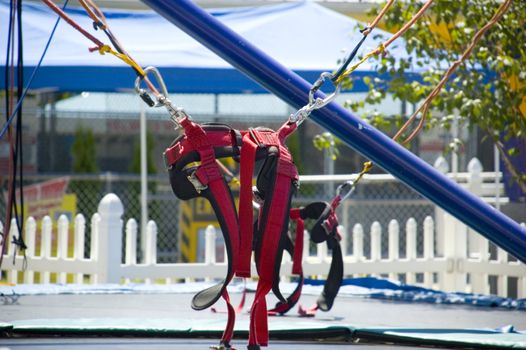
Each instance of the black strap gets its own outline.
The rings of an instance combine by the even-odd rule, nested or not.
[[[317,243],[327,242],[328,248],[332,250],[332,260],[328,276],[322,293],[317,302],[319,309],[323,311],[328,311],[332,308],[333,304],[343,280],[343,258],[340,243],[340,236],[337,230],[337,220],[334,211],[329,203],[325,202],[314,202],[300,209],[300,214],[303,219],[317,220],[310,231],[310,236],[313,241]],[[331,225],[327,225],[328,221]]]

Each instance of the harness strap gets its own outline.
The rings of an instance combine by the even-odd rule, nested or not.
[[[341,248],[339,242],[335,236],[331,236],[327,241],[328,246],[332,249],[332,260],[328,276],[322,293],[316,303],[319,309],[323,311],[329,311],[332,307],[342,282],[343,276],[343,260]]]
[[[256,152],[258,147],[256,143],[252,141],[252,133],[246,133],[243,138],[240,157],[240,180],[239,215],[240,231],[239,260],[238,267],[235,274],[240,277],[250,277],[250,263],[252,250],[253,234],[253,230],[252,181],[255,163]]]
[[[302,275],[303,246],[304,242],[304,221],[301,217],[301,213],[299,208],[294,208],[290,210],[290,218],[296,222],[296,231],[295,242],[293,252],[293,257],[292,274]]]
[[[332,249],[332,260],[330,270],[322,292],[315,305],[309,308],[305,308],[300,305],[298,309],[300,316],[307,317],[311,317],[315,316],[317,310],[327,311],[331,309],[340,287],[343,277],[343,259],[340,244],[341,236],[338,230],[338,220],[335,211],[340,202],[340,197],[336,197],[330,205],[325,202],[315,202],[301,208],[294,208],[290,210],[290,219],[296,221],[296,238],[294,246],[286,249],[293,257],[293,273],[300,275],[300,280],[294,292],[287,298],[286,302],[278,302],[273,310],[269,310],[269,315],[285,314],[296,304],[300,296],[304,281],[301,264],[302,260],[304,219],[312,219],[317,220],[310,231],[311,239],[316,243],[321,243],[326,242],[329,248]],[[292,246],[292,242],[289,236],[288,241]]]
[[[300,209],[302,219],[308,218],[317,220],[310,232],[312,240],[317,243],[326,242],[328,246],[332,251],[332,259],[330,269],[322,292],[315,305],[307,309],[300,307],[299,310],[300,315],[307,317],[313,317],[317,310],[328,311],[332,308],[335,298],[340,288],[343,277],[343,259],[340,245],[341,235],[338,231],[338,219],[336,215],[336,209],[341,199],[337,196],[330,205],[325,202],[314,202]]]
[[[203,196],[209,200],[217,215],[225,240],[228,258],[228,266],[227,275],[223,282],[197,293],[192,300],[192,308],[200,310],[207,308],[216,302],[219,297],[223,298],[227,305],[228,315],[227,324],[221,339],[221,344],[228,346],[232,338],[235,319],[235,310],[230,301],[229,295],[226,288],[233,277],[237,266],[237,253],[239,249],[239,227],[236,209],[230,190],[223,177],[216,160],[214,148],[210,141],[206,131],[199,125],[191,121],[187,118],[183,118],[180,122],[184,129],[186,138],[194,150],[198,152],[200,159],[200,164],[193,175],[198,180],[203,191]]]
[[[304,281],[304,277],[302,272],[301,263],[301,259],[299,262],[299,270],[296,272],[292,272],[299,275],[299,281],[296,287],[292,293],[287,297],[285,301],[278,301],[274,308],[268,311],[268,315],[271,316],[282,315],[286,313],[296,305],[301,295],[302,288]],[[285,243],[285,250],[292,256],[296,257],[296,253],[298,249],[304,249],[298,245],[298,240],[303,241],[303,234],[300,238],[297,234],[296,237],[296,244],[294,244],[289,236],[287,235]],[[291,210],[291,220],[292,219],[296,219],[292,214],[294,212],[299,214],[299,209],[295,208]],[[302,223],[304,221],[298,216],[298,217]],[[294,269],[294,262],[293,264],[293,271]],[[303,231],[303,228],[300,229]]]
[[[290,209],[290,201],[292,189],[292,181],[298,180],[298,173],[292,161],[292,157],[284,144],[286,137],[295,129],[286,124],[275,133],[259,133],[255,130],[251,134],[257,143],[269,142],[265,146],[278,146],[279,152],[270,202],[266,198],[263,211],[268,215],[259,223],[263,225],[263,238],[260,243],[257,263],[259,278],[254,301],[251,309],[249,339],[249,346],[268,346],[268,326],[266,296],[271,290],[281,258],[279,249],[280,243],[288,225],[288,213]],[[270,144],[277,141],[277,144]]]

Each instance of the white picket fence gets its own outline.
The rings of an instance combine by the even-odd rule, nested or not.
[[[159,264],[156,260],[156,244],[157,228],[155,222],[149,221],[147,228],[146,254],[142,263],[137,263],[136,250],[138,225],[134,219],[127,221],[125,231],[122,223],[123,205],[115,194],[108,194],[102,199],[97,212],[91,219],[91,251],[88,258],[84,258],[84,244],[87,220],[81,215],[76,216],[72,229],[65,215],[59,218],[55,233],[49,216],[44,218],[39,233],[34,219],[29,218],[26,224],[27,264],[24,269],[24,258],[18,254],[13,262],[13,247],[10,243],[1,268],[10,283],[18,283],[21,279],[25,283],[35,283],[35,274],[39,274],[39,284],[54,281],[60,283],[120,283],[132,280],[145,282],[160,281],[169,283],[182,280],[223,278],[226,270],[225,262],[216,262],[216,230],[211,226],[205,231],[205,261],[201,263],[183,263]],[[412,218],[402,225],[406,235],[405,258],[399,258],[401,225],[395,220],[391,221],[388,228],[388,258],[381,258],[382,227],[375,221],[367,233],[360,224],[355,225],[351,233],[343,235],[342,247],[346,247],[349,239],[353,240],[352,252],[343,251],[345,276],[384,276],[394,279],[405,277],[406,282],[440,290],[482,293],[489,294],[490,275],[497,279],[498,295],[507,296],[508,277],[517,280],[518,297],[526,298],[526,266],[516,261],[509,261],[507,254],[500,249],[496,260],[489,260],[487,244],[481,244],[479,255],[467,254],[467,229],[464,235],[457,233],[450,234],[452,225],[459,225],[454,218],[447,225],[445,255],[438,257],[434,255],[435,226],[433,218],[427,217],[423,223],[424,241],[423,256],[417,257],[416,237],[418,223]],[[309,255],[307,241],[304,245],[304,270],[306,275],[323,277],[328,272],[331,258],[325,245],[317,245],[316,256]],[[291,268],[290,258],[285,257],[282,268],[284,275],[289,275]],[[370,251],[367,259],[364,249],[364,237],[370,233]],[[68,255],[68,242],[72,230],[74,248],[72,254]],[[123,231],[125,235],[125,255],[123,264],[122,253]],[[36,254],[37,235],[40,235],[40,254]],[[16,234],[16,225],[12,225],[10,236]]]

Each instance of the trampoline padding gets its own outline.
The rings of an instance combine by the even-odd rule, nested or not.
[[[366,339],[369,341],[402,343],[416,345],[441,346],[447,346],[470,347],[482,349],[526,349],[526,333],[513,331],[505,332],[499,330],[471,329],[428,329],[406,328],[359,328],[355,330],[354,337]]]
[[[325,321],[291,319],[284,317],[274,319],[269,324],[269,331],[271,339],[292,340],[316,340],[327,339],[345,341],[364,341],[378,343],[413,344],[411,345],[454,347],[465,347],[485,349],[526,349],[526,333],[516,331],[511,327],[500,330],[481,329],[391,328],[358,327],[341,324],[332,324]],[[41,319],[19,320],[8,323],[0,323],[0,329],[6,335],[35,335],[42,334],[65,335],[84,335],[88,334],[102,336],[147,336],[151,337],[162,336],[185,337],[217,337],[222,334],[225,320],[221,319],[129,318],[77,318],[73,319]],[[242,319],[235,325],[235,336],[246,338],[249,328],[248,319]]]
[[[13,333],[36,334],[57,334],[55,335],[70,334],[131,335],[149,335],[153,336],[160,335],[187,335],[196,320],[184,320],[168,318],[164,319],[122,318],[77,318],[73,319],[34,319],[13,321]]]
[[[13,327],[14,326],[10,323],[0,322],[0,332],[10,331]]]

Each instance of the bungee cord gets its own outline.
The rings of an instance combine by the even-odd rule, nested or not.
[[[299,126],[314,110],[322,108],[334,100],[339,93],[340,92],[343,79],[350,74],[348,66],[355,57],[359,49],[362,45],[367,37],[377,25],[394,2],[394,0],[389,0],[374,20],[359,32],[363,33],[360,40],[340,66],[334,73],[327,72],[323,72],[315,83],[314,83],[309,92],[309,102],[304,106],[289,116],[289,123],[295,123]],[[328,79],[334,84],[335,91],[324,98],[315,97],[315,95],[322,86]]]
[[[394,35],[364,56],[360,61],[347,68],[351,60],[347,60],[344,64],[337,72],[337,76],[332,80],[336,88],[335,92],[324,99],[314,99],[313,95],[320,87],[327,77],[332,77],[329,72],[322,73],[321,77],[313,86],[309,94],[309,104],[297,111],[291,118],[292,121],[297,120],[301,123],[309,115],[312,110],[320,108],[326,105],[334,99],[340,90],[340,84],[353,72],[362,64],[370,58],[384,53],[388,46],[390,45],[416,23],[416,22],[432,4],[434,0],[428,0],[411,19],[402,26]],[[468,58],[484,34],[502,18],[511,5],[512,0],[504,0],[490,20],[481,28],[476,32],[468,46],[462,54],[447,70],[439,82],[433,89],[423,102],[413,113],[392,138],[396,142],[420,114],[421,117],[417,126],[404,140],[400,141],[403,146],[411,141],[417,136],[424,126],[426,116],[433,100],[438,94],[457,68]],[[354,181],[349,181],[339,186],[338,191],[344,188],[349,188],[345,199],[353,192],[357,184],[363,176],[371,170],[373,166],[372,161],[365,161],[362,169]],[[390,0],[384,7],[373,23],[376,25],[380,18],[384,15],[391,3]],[[365,37],[365,35],[357,46],[361,45]],[[357,49],[352,50],[354,54]],[[371,26],[371,30],[375,27]]]
[[[511,6],[512,0],[507,0],[502,3],[489,21],[481,28],[476,33],[471,40],[468,46],[461,55],[447,70],[437,85],[433,89],[423,102],[414,112],[394,136],[392,139],[396,141],[416,118],[419,114],[421,115],[420,120],[417,126],[410,135],[401,142],[402,144],[406,144],[415,138],[424,126],[426,116],[431,105],[432,100],[438,95],[445,84],[449,79],[457,68],[469,57],[480,40],[489,29],[498,22]]]
[[[5,103],[5,111],[6,123],[0,135],[0,139],[7,131],[9,150],[8,167],[10,171],[8,175],[8,186],[6,199],[6,220],[4,232],[0,232],[0,267],[3,260],[3,256],[5,252],[7,244],[12,243],[15,248],[13,252],[13,262],[16,258],[18,247],[24,256],[23,265],[24,270],[27,263],[25,252],[26,246],[23,237],[23,212],[19,212],[18,202],[16,192],[16,188],[17,178],[20,187],[19,194],[21,209],[24,205],[24,198],[22,189],[23,177],[23,154],[22,131],[22,111],[20,107],[13,111],[15,95],[15,75],[16,77],[16,97],[18,102],[17,107],[23,98],[23,51],[22,28],[22,14],[21,1],[12,1],[10,4],[5,72],[5,84],[6,88]],[[10,235],[12,221],[14,221],[17,228],[17,234],[12,236],[12,241],[8,242]],[[17,120],[14,133],[9,123],[15,119]],[[15,48],[15,39],[17,44],[16,51]],[[15,63],[15,50],[16,52],[16,64]]]

